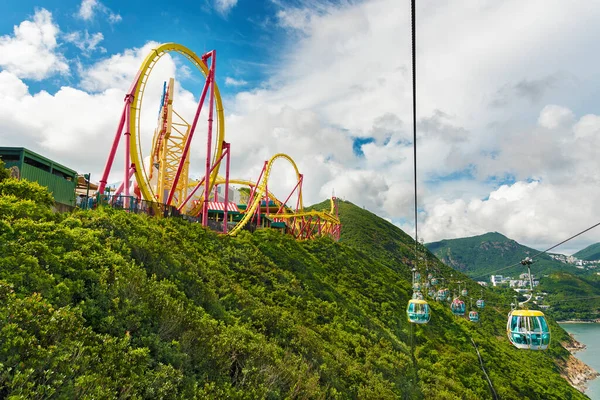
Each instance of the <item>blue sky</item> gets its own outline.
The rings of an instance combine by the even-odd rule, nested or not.
[[[93,64],[98,59],[121,51],[125,48],[140,47],[149,41],[182,43],[200,53],[214,48],[218,49],[220,87],[229,95],[238,89],[224,86],[225,76],[247,83],[247,87],[258,85],[266,79],[281,53],[281,45],[287,41],[287,31],[275,24],[275,15],[281,8],[271,1],[242,1],[226,12],[219,12],[215,5],[207,1],[179,1],[167,2],[145,1],[104,1],[95,7],[93,16],[88,21],[77,17],[81,5],[81,1],[27,1],[11,2],[5,6],[0,18],[0,33],[9,34],[15,24],[31,17],[36,9],[44,8],[51,12],[54,20],[64,32],[87,31],[90,35],[101,32],[104,39],[97,45],[105,50],[90,51],[89,56],[82,56],[80,50],[73,45],[65,44],[62,50],[67,58],[79,60],[84,66]],[[75,77],[42,82],[26,81],[32,89],[56,90],[66,82],[77,82]],[[110,13],[121,18],[118,22],[111,22],[108,18]]]
[[[0,144],[28,147],[75,169],[98,176],[105,162],[126,91],[145,56],[160,42],[178,42],[199,53],[216,48],[218,56],[217,79],[225,104],[226,140],[232,143],[232,176],[255,180],[265,159],[281,151],[294,158],[305,177],[304,198],[307,203],[319,202],[333,193],[375,212],[412,233],[413,188],[409,1],[385,0],[208,0],[192,1],[26,0],[8,2],[0,16]],[[600,174],[596,149],[600,147],[600,76],[596,42],[600,31],[600,7],[586,0],[571,1],[521,0],[458,2],[422,0],[417,8],[419,94],[417,99],[418,163],[420,236],[430,241],[497,231],[532,247],[551,245],[599,220]],[[155,74],[178,77],[176,105],[186,118],[191,118],[202,81],[195,75],[188,76],[176,59],[166,61]],[[269,185],[281,197],[292,183],[288,166],[278,166]],[[159,81],[148,93],[153,124],[162,85]],[[581,238],[580,245],[600,240],[594,235]],[[200,165],[201,151],[195,151],[193,160]],[[151,137],[151,125],[143,134]]]

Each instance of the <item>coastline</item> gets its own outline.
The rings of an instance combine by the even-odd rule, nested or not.
[[[571,339],[571,343],[565,342],[561,343],[562,347],[570,352],[569,358],[562,364],[563,370],[561,374],[570,384],[584,394],[587,388],[587,382],[597,379],[600,375],[596,370],[577,358],[574,353],[586,349],[586,345],[580,342],[576,339],[574,334],[568,333]],[[581,322],[568,322],[571,323],[583,323]]]
[[[590,320],[573,320],[555,321],[559,324],[573,324],[590,323],[588,324],[600,323],[600,319],[592,319]]]

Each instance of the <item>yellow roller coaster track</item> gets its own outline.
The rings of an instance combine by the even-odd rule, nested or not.
[[[141,139],[140,122],[144,91],[151,72],[158,61],[165,55],[169,53],[178,53],[182,55],[198,68],[202,74],[206,77],[209,71],[207,65],[190,49],[182,45],[174,43],[167,43],[159,46],[151,51],[142,63],[139,72],[139,78],[133,94],[134,101],[130,104],[130,119],[129,123],[130,141],[130,150],[131,162],[136,166],[135,177],[143,198],[149,201],[157,201],[157,195],[151,186],[147,171],[149,170],[144,164]],[[225,132],[223,105],[218,88],[215,82],[215,105],[217,126],[216,130],[215,149],[213,153],[213,163],[221,156]],[[219,166],[217,166],[210,175],[209,190],[211,190],[218,175]],[[199,213],[201,207],[191,211]]]
[[[155,48],[144,60],[139,71],[137,79],[130,94],[132,101],[128,103],[128,126],[131,164],[136,167],[133,172],[142,197],[146,200],[163,202],[166,191],[170,190],[174,180],[175,168],[183,156],[183,145],[189,132],[189,124],[183,120],[184,130],[178,134],[182,137],[173,138],[172,123],[173,80],[169,81],[168,97],[166,101],[167,107],[160,110],[165,113],[160,119],[153,142],[150,169],[144,163],[144,155],[142,148],[140,120],[145,89],[150,75],[157,62],[165,55],[172,53],[178,53],[190,61],[207,79],[210,72],[206,63],[187,47],[174,43],[166,43]],[[335,213],[335,205],[332,198],[330,211],[304,211],[302,199],[301,184],[298,190],[298,209],[293,211],[267,191],[268,183],[274,162],[279,159],[286,159],[292,166],[300,183],[302,176],[292,158],[285,154],[280,153],[274,155],[266,164],[261,181],[256,183],[249,181],[232,179],[230,183],[254,187],[254,195],[241,220],[228,234],[235,235],[253,218],[266,194],[280,208],[280,212],[271,215],[267,206],[266,217],[272,217],[278,221],[286,221],[287,228],[297,237],[314,237],[315,231],[327,233],[333,232],[339,228],[340,222]],[[218,87],[214,84],[214,95],[217,125],[211,164],[215,166],[208,181],[208,192],[211,192],[215,184],[224,184],[225,180],[218,176],[223,147],[225,132],[223,106]],[[198,184],[189,180],[187,176],[189,168],[186,161],[184,171],[185,177],[177,184],[175,202],[179,205],[190,186]],[[198,197],[198,201],[187,212],[190,216],[202,213],[203,195]],[[155,163],[161,165],[157,172],[159,182],[154,188],[151,180]]]
[[[279,159],[285,159],[292,165],[296,173],[297,179],[301,180],[301,175],[298,170],[297,166],[293,159],[287,155],[282,153],[278,153],[271,157],[267,164],[266,168],[261,181],[257,183],[254,197],[251,204],[249,204],[242,219],[228,234],[232,236],[236,235],[252,218],[257,209],[264,198],[271,170],[275,161]],[[287,212],[283,214],[277,214],[276,217],[283,219],[296,219],[304,217],[318,217],[328,223],[339,225],[340,221],[334,214],[334,210],[335,206],[332,198],[330,212],[312,211],[304,211],[301,192],[300,190],[298,204],[299,204],[298,211],[294,213]],[[282,203],[278,200],[275,202],[281,205]],[[269,194],[270,199],[274,197]],[[250,183],[248,180],[244,182]]]

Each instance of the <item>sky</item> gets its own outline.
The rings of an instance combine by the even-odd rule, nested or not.
[[[161,43],[178,42],[198,53],[217,50],[216,80],[224,102],[225,138],[232,146],[231,176],[256,180],[265,160],[279,151],[291,155],[304,175],[303,195],[305,204],[317,203],[334,194],[382,216],[414,236],[414,210],[410,22],[410,0],[199,0],[193,1],[23,0],[6,4],[0,16],[0,145],[28,148],[99,180],[123,106],[124,95],[146,55]],[[497,231],[523,244],[542,250],[600,221],[600,167],[596,152],[600,144],[600,72],[595,44],[600,33],[600,3],[584,0],[476,0],[459,2],[425,0],[417,1],[417,137],[419,237],[429,242]],[[175,110],[191,122],[205,78],[179,55],[166,55],[156,64],[144,93],[141,122],[141,146],[149,150],[163,84],[170,77],[176,78]],[[277,197],[285,198],[296,182],[290,166],[278,162],[269,185]],[[205,124],[192,144],[191,176],[200,176],[206,131]],[[555,250],[568,254],[600,240],[600,230],[594,230]],[[110,179],[117,182],[123,174],[123,154],[119,153]],[[201,118],[206,125],[205,109]]]

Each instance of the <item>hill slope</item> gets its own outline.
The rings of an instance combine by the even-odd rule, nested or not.
[[[600,260],[600,243],[595,243],[573,254],[573,256],[577,258],[582,260],[591,261]]]
[[[108,209],[57,215],[50,213],[48,193],[37,185],[8,179],[0,184],[0,397],[43,398],[358,398],[362,399],[433,398],[487,399],[492,397],[470,340],[477,343],[496,391],[501,398],[585,399],[560,376],[556,366],[565,364],[570,354],[556,343],[569,338],[553,324],[554,343],[549,352],[522,352],[509,345],[504,334],[506,310],[489,294],[490,306],[483,311],[481,325],[450,315],[447,305],[432,303],[433,315],[429,325],[417,328],[406,321],[405,308],[410,295],[410,284],[406,279],[411,240],[393,225],[347,202],[340,205],[344,231],[341,244],[324,239],[301,243],[273,231],[244,232],[236,238],[222,237],[197,225],[176,219],[157,220]],[[450,269],[430,257],[428,266],[442,275],[450,274]]]
[[[544,299],[544,303],[550,305],[547,313],[552,316],[557,320],[596,320],[600,319],[600,276],[596,275],[584,276],[575,276],[571,274],[557,272],[541,279],[538,291],[548,292],[548,296]]]
[[[539,251],[522,245],[496,232],[471,237],[456,239],[450,239],[426,244],[427,248],[443,262],[457,270],[479,280],[488,280],[491,273],[510,265],[519,263],[524,258],[538,253]],[[536,257],[536,261],[532,268],[533,274],[539,276],[550,272],[563,271],[575,273],[576,269],[569,265],[555,260],[545,254]],[[507,276],[517,276],[526,271],[519,265],[511,268],[505,269],[498,273]]]

